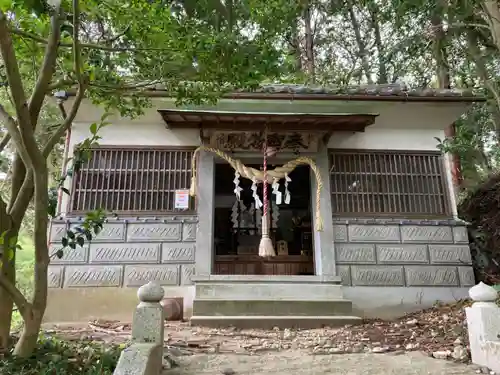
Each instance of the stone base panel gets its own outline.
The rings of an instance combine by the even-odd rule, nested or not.
[[[342,278],[343,285],[356,286],[405,286],[409,287],[430,286],[453,287],[461,286],[465,287],[475,285],[471,255],[469,247],[467,229],[462,223],[452,222],[412,222],[407,221],[403,222],[375,220],[336,221],[334,225],[335,242],[334,247],[337,271]]]
[[[89,243],[75,249],[66,248],[61,259],[53,256],[49,268],[49,288],[112,287],[138,287],[150,281],[155,281],[163,286],[192,285],[191,278],[195,272],[197,217],[187,217],[173,216],[157,219],[109,219],[100,234]],[[78,219],[69,219],[65,221],[52,221],[50,231],[50,253],[53,254],[61,248],[61,239],[66,233],[67,229],[78,225],[83,221]]]

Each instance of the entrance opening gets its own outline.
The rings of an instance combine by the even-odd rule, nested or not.
[[[289,176],[291,181],[288,185],[291,199],[289,204],[285,204],[285,188],[282,179],[279,190],[283,197],[281,205],[276,205],[276,195],[272,194],[272,187],[268,186],[269,207],[271,215],[270,224],[271,229],[270,234],[277,256],[270,258],[262,258],[258,256],[258,249],[261,237],[261,210],[255,210],[255,202],[251,188],[252,182],[244,178],[240,178],[241,198],[238,202],[234,190],[234,170],[228,164],[216,164],[215,173],[215,198],[214,249],[215,253],[213,274],[240,275],[260,274],[265,275],[314,275],[314,259],[312,228],[312,217],[310,171],[309,166],[298,166]],[[257,193],[262,201],[262,184],[259,183]],[[260,165],[246,164],[259,170]]]

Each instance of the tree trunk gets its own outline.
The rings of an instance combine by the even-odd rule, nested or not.
[[[371,75],[370,63],[368,59],[368,54],[366,48],[365,42],[364,42],[361,34],[360,25],[357,19],[354,9],[354,5],[352,3],[349,9],[349,14],[353,28],[357,45],[358,46],[359,56],[361,60],[362,67],[368,84],[372,84],[373,82]]]
[[[10,218],[7,214],[6,210],[7,208],[5,203],[0,198],[0,235],[4,234],[3,237],[3,245],[0,246],[0,251],[2,263],[0,271],[11,283],[15,284],[15,254],[14,259],[10,259],[9,254],[7,250],[7,246],[12,235]],[[10,337],[10,331],[12,319],[13,301],[7,291],[0,287],[0,353],[6,351],[8,348]]]
[[[310,82],[315,83],[316,79],[315,74],[315,69],[314,46],[314,38],[312,26],[311,10],[311,6],[309,2],[307,2],[304,10],[303,15],[305,26],[305,52],[306,62],[305,66]]]
[[[431,18],[434,34],[433,52],[436,63],[436,71],[438,82],[438,87],[442,89],[451,89],[451,84],[450,71],[448,59],[446,32],[444,31],[443,20],[444,15],[448,6],[447,0],[438,0],[432,17]],[[460,156],[455,153],[451,155],[451,160],[450,164],[452,175],[455,192],[460,188],[462,179],[461,170]],[[450,139],[455,139],[456,133],[455,124],[450,124],[445,130],[445,136]]]
[[[29,313],[30,317],[28,319],[24,320],[24,324],[22,332],[18,342],[17,343],[13,354],[19,357],[23,358],[30,357],[33,353],[36,348],[37,344],[44,311],[37,311],[33,309]]]
[[[380,29],[378,12],[375,6],[371,11],[371,21],[374,32],[375,40],[375,45],[377,50],[378,68],[378,84],[388,84],[388,75],[386,61],[384,57],[384,47],[382,41]]]
[[[499,51],[500,51],[500,5],[497,0],[485,0],[482,5],[484,9],[487,14],[487,20],[492,37],[493,40]]]

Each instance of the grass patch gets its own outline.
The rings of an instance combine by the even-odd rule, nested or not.
[[[0,360],[0,374],[33,375],[50,375],[54,374],[61,375],[111,375],[115,368],[124,345],[104,345],[93,342],[77,341],[78,342],[60,340],[54,337],[46,336],[40,339],[38,346],[33,356],[28,359],[20,359],[8,355],[4,358]],[[14,337],[13,346],[16,339]]]
[[[18,244],[22,247],[16,253],[16,277],[17,285],[25,296],[29,299],[32,297],[33,288],[34,266],[34,244],[31,236],[24,232],[20,232]],[[14,311],[11,329],[13,331],[19,330],[22,326],[22,319],[18,312]]]

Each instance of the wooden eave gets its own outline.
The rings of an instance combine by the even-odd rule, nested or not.
[[[284,113],[248,113],[205,111],[169,110],[158,110],[165,122],[168,129],[184,129],[191,128],[204,130],[243,131],[263,130],[267,125],[268,130],[275,131],[348,131],[363,132],[366,127],[373,124],[378,114],[306,114]]]

